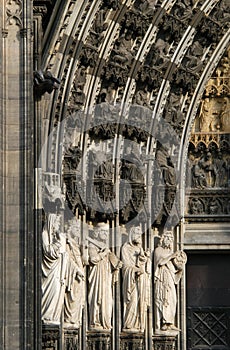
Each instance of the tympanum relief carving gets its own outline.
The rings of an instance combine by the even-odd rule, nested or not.
[[[215,216],[225,216],[229,214],[228,197],[229,199],[230,173],[229,151],[230,145],[230,113],[230,82],[229,55],[230,49],[228,49],[207,85],[196,117],[192,128],[192,132],[189,145],[187,175],[187,185],[191,192],[188,201],[187,211],[188,215]]]

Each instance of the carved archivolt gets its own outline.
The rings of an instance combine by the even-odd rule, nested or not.
[[[62,18],[58,24],[55,36],[51,42],[44,57],[43,66],[52,69],[54,74],[61,79],[61,88],[55,98],[51,113],[52,121],[56,123],[74,111],[92,108],[97,102],[107,102],[111,104],[123,102],[126,106],[134,103],[144,106],[153,111],[153,115],[161,115],[181,135],[187,110],[196,85],[218,42],[228,28],[228,6],[227,2],[205,1],[146,1],[135,1],[96,1],[89,1],[76,4],[68,2]],[[74,22],[74,29],[69,36],[69,33]],[[91,112],[87,118],[92,120]],[[63,55],[65,51],[65,60]]]

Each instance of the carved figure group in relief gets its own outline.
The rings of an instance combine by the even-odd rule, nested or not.
[[[174,323],[175,321],[176,307],[177,303],[176,286],[179,282],[182,276],[183,269],[185,264],[187,260],[186,255],[183,251],[177,251],[173,253],[173,233],[170,231],[165,231],[161,237],[159,246],[155,249],[154,258],[154,267],[155,289],[154,295],[155,311],[155,325],[156,331],[173,331],[178,330]]]
[[[196,158],[192,155],[190,155],[190,160],[192,164],[191,169],[191,173],[192,187],[199,189],[210,187],[214,188],[219,187],[228,187],[228,168],[227,164],[226,155],[223,155],[221,151],[213,153],[207,151],[207,152],[201,155],[200,157]]]
[[[123,267],[122,271],[123,273],[123,285],[122,285],[124,305],[123,324],[123,331],[130,332],[144,332],[146,325],[146,314],[147,308],[150,304],[150,251],[144,251],[142,245],[142,233],[140,227],[131,227],[129,235],[129,240],[123,246],[121,252]]]
[[[120,261],[112,251],[108,248],[109,238],[109,225],[105,223],[99,223],[95,228],[93,232],[93,237],[89,238],[89,274],[88,281],[89,283],[88,288],[89,316],[89,325],[91,330],[109,330],[113,327],[111,326],[113,301],[112,290],[113,278],[117,271],[122,265]]]

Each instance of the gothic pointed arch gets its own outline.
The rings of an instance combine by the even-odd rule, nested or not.
[[[188,181],[194,193],[209,186],[214,188],[216,179],[212,178],[195,179],[186,169],[188,156],[199,154],[200,160],[205,149],[216,155],[219,147],[226,148],[229,141],[223,137],[218,139],[206,134],[222,127],[227,129],[227,116],[223,117],[226,107],[229,86],[226,82],[217,84],[223,77],[218,65],[228,59],[230,35],[228,2],[224,0],[158,0],[154,1],[128,0],[119,1],[95,0],[79,1],[51,2],[47,11],[52,11],[49,23],[44,15],[43,22],[44,35],[40,45],[42,52],[40,63],[41,70],[52,75],[45,76],[45,80],[52,80],[52,94],[40,94],[37,103],[37,117],[42,126],[39,167],[41,171],[43,194],[43,200],[52,212],[64,210],[67,219],[73,215],[82,222],[82,239],[91,232],[90,226],[108,222],[113,234],[110,242],[114,253],[120,256],[120,248],[127,236],[130,226],[140,224],[145,233],[143,237],[143,249],[154,249],[155,238],[165,230],[173,227],[176,239],[174,244],[182,248],[182,228],[185,217],[192,217],[197,203],[196,197],[187,195],[186,188]],[[122,323],[120,317],[120,286],[115,286],[116,298],[113,305],[116,315],[113,319],[113,338],[94,339],[87,320],[89,310],[84,310],[83,332],[89,332],[88,345],[91,350],[95,341],[114,349],[123,348],[130,342],[121,331]],[[151,305],[146,322],[146,338],[136,336],[136,346],[151,350],[154,329]],[[214,95],[223,97],[218,107],[222,120],[207,124],[205,117],[206,109],[210,110],[211,100]],[[199,200],[199,211],[195,215],[211,214],[212,208],[211,200],[207,204],[202,196]],[[184,319],[178,317],[182,333],[178,342],[179,349],[184,349]],[[218,206],[224,211],[221,199],[217,198]],[[157,345],[161,340],[155,338]],[[215,74],[216,80],[211,79]]]

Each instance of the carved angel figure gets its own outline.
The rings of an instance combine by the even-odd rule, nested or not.
[[[150,303],[149,283],[150,273],[150,253],[144,251],[142,245],[141,228],[139,227],[131,227],[129,235],[129,240],[123,246],[121,251],[123,266],[123,287],[122,285],[124,304],[124,318],[123,331],[128,332],[143,332],[145,328],[146,311]]]
[[[173,246],[173,234],[170,230],[163,233],[163,234],[160,240],[160,244],[155,250],[154,256],[155,286],[155,299],[154,297],[155,305],[155,312],[156,330],[168,331],[173,330],[178,330],[178,328],[174,325],[175,319],[177,299],[176,293],[176,289],[175,285],[178,284],[181,278],[184,266],[187,260],[186,254],[182,251],[176,251],[174,254],[172,250]]]
[[[99,223],[95,228],[93,234],[93,238],[88,237],[89,245],[89,275],[88,279],[89,283],[88,299],[89,305],[89,321],[90,329],[95,331],[106,330],[110,330],[112,327],[111,323],[112,315],[112,308],[113,302],[112,291],[113,275],[121,266],[120,260],[111,251],[108,247],[109,227],[106,223]]]
[[[53,213],[48,215],[48,222],[42,233],[43,254],[42,261],[42,319],[45,324],[60,324],[61,315],[63,307],[65,288],[65,278],[67,258],[66,251],[66,235],[60,232],[60,215],[54,214]]]
[[[80,232],[80,227],[79,223],[75,220],[71,220],[69,223],[69,228],[67,232],[67,240],[66,249],[68,257],[66,273],[66,290],[64,304],[64,326],[67,328],[78,328],[81,324],[82,311],[84,304],[85,297],[84,278],[84,269],[83,264],[82,257],[79,244]]]

